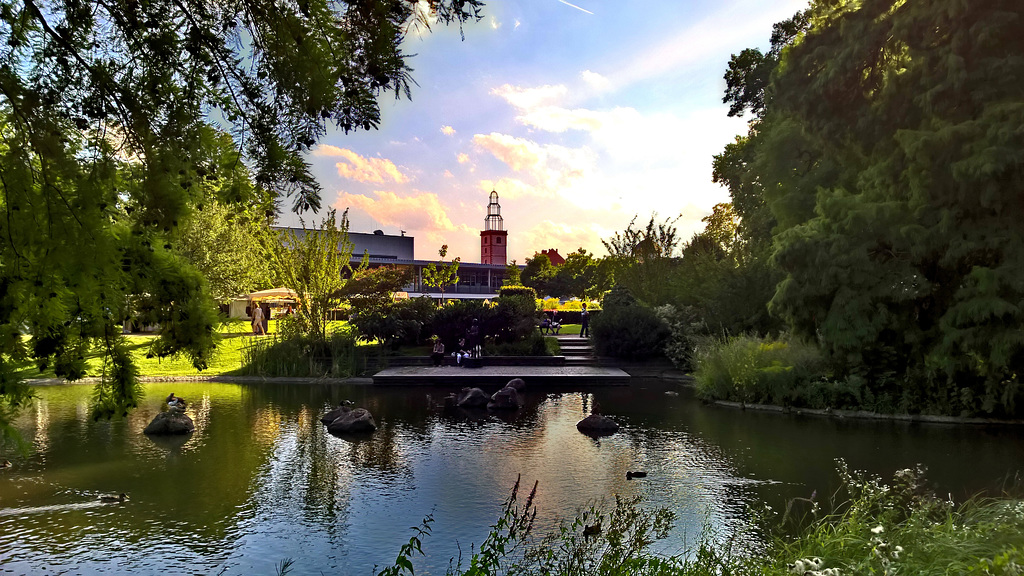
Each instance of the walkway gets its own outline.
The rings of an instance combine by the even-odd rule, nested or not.
[[[544,365],[498,365],[475,368],[462,368],[454,366],[397,366],[386,369],[373,375],[374,385],[414,385],[459,387],[489,385],[503,385],[513,378],[523,378],[528,385],[569,386],[573,387],[588,386],[620,386],[629,384],[630,375],[621,369],[598,366],[589,339],[567,334],[556,335],[563,353],[564,361],[554,365],[550,362],[558,358],[544,357]]]

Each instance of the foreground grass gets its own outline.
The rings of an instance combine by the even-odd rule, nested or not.
[[[540,574],[544,575],[671,576],[748,574],[753,575],[801,575],[806,576],[955,574],[1009,576],[1024,575],[1024,501],[1013,498],[974,498],[958,506],[925,490],[921,469],[899,470],[890,484],[849,470],[839,461],[842,501],[825,503],[833,512],[825,514],[813,498],[791,502],[782,517],[757,514],[753,529],[769,534],[763,550],[737,550],[729,547],[730,538],[719,538],[708,528],[688,551],[669,557],[652,552],[651,545],[668,536],[673,514],[666,510],[647,511],[637,501],[616,498],[614,506],[590,508],[552,533],[538,538],[531,533],[535,511],[532,492],[523,505],[517,503],[518,483],[506,503],[504,513],[466,563],[461,558],[450,566],[448,575],[464,576]],[[377,573],[386,576],[413,574],[413,560],[421,554],[434,518],[428,516],[407,544],[401,548],[394,564]],[[794,504],[803,505],[806,515],[792,528]]]

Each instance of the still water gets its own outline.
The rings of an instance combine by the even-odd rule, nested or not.
[[[26,455],[7,445],[1,449],[13,467],[0,471],[0,574],[272,574],[283,558],[295,559],[291,574],[366,574],[393,561],[400,546],[413,535],[409,528],[431,513],[434,533],[423,542],[426,556],[417,561],[417,574],[443,574],[451,558],[469,553],[485,536],[519,475],[527,489],[539,481],[537,500],[541,530],[595,501],[639,494],[649,506],[667,506],[676,513],[677,530],[660,551],[680,552],[708,525],[721,538],[757,538],[746,531],[745,510],[763,503],[779,508],[793,496],[828,495],[837,487],[834,459],[843,457],[851,467],[889,477],[898,469],[924,463],[936,489],[957,498],[997,487],[1024,468],[1024,441],[1020,429],[845,421],[746,412],[704,406],[668,381],[634,379],[631,387],[528,392],[528,405],[516,414],[501,417],[444,412],[445,389],[328,385],[149,384],[143,406],[124,420],[93,422],[87,417],[91,386],[39,387],[37,400],[15,422],[28,446]],[[381,429],[366,438],[337,438],[327,434],[318,416],[345,398],[373,412]],[[186,398],[197,430],[190,438],[152,439],[141,433],[170,391]],[[624,426],[617,435],[594,440],[577,432],[574,425],[595,405]],[[100,504],[98,495],[125,492],[131,498],[123,504]],[[629,470],[646,470],[648,478],[626,480]]]

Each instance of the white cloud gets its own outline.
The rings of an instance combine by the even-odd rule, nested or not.
[[[464,153],[460,153],[457,155],[457,159],[458,163],[463,164],[470,162],[470,158],[468,154]]]
[[[408,177],[403,174],[391,160],[380,158],[366,158],[351,150],[329,145],[321,145],[313,152],[313,156],[326,157],[340,157],[344,161],[336,163],[337,172],[341,177],[361,182],[381,183],[387,181],[402,183],[408,182]]]
[[[440,128],[441,133],[447,136],[451,136],[455,134],[456,130],[451,126],[449,125],[445,125]]]
[[[496,30],[502,27],[502,23],[497,20],[493,15],[490,19],[490,25],[492,29]]]
[[[569,91],[565,85],[546,85],[533,88],[523,88],[505,84],[492,90],[492,94],[500,96],[514,106],[521,109],[532,109],[544,105],[549,105],[561,101]]]
[[[580,75],[581,79],[592,88],[599,91],[605,91],[611,87],[611,83],[609,79],[602,75],[585,69]]]

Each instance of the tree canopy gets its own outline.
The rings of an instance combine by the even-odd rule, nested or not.
[[[363,3],[302,0],[298,2],[169,0],[90,3],[78,1],[0,0],[0,409],[24,401],[14,366],[30,357],[72,380],[85,374],[83,349],[97,342],[105,348],[110,365],[97,392],[99,414],[124,413],[139,401],[132,367],[119,336],[123,319],[136,316],[162,327],[154,354],[186,353],[198,368],[204,366],[213,346],[212,330],[218,320],[205,278],[174,250],[173,232],[203,196],[203,182],[220,182],[218,200],[241,205],[256,201],[249,189],[270,190],[299,211],[320,207],[319,188],[302,157],[332,125],[344,131],[373,128],[381,121],[376,97],[385,92],[408,96],[412,78],[401,43],[412,26],[441,22],[460,25],[479,16],[479,0],[371,0]],[[231,186],[231,168],[209,160],[219,141],[208,127],[213,122],[227,127],[254,186]]]
[[[767,92],[753,168],[777,223],[774,259],[785,275],[770,306],[799,333],[819,341],[840,375],[862,377],[867,394],[887,398],[893,407],[918,410],[1019,413],[1024,396],[1018,379],[1024,366],[1024,233],[1018,218],[1024,208],[1024,107],[1020,80],[1024,75],[1019,39],[1024,35],[1024,5],[1015,0],[931,0],[920,2],[869,0],[858,2],[815,1],[810,8],[808,29],[783,50]]]

